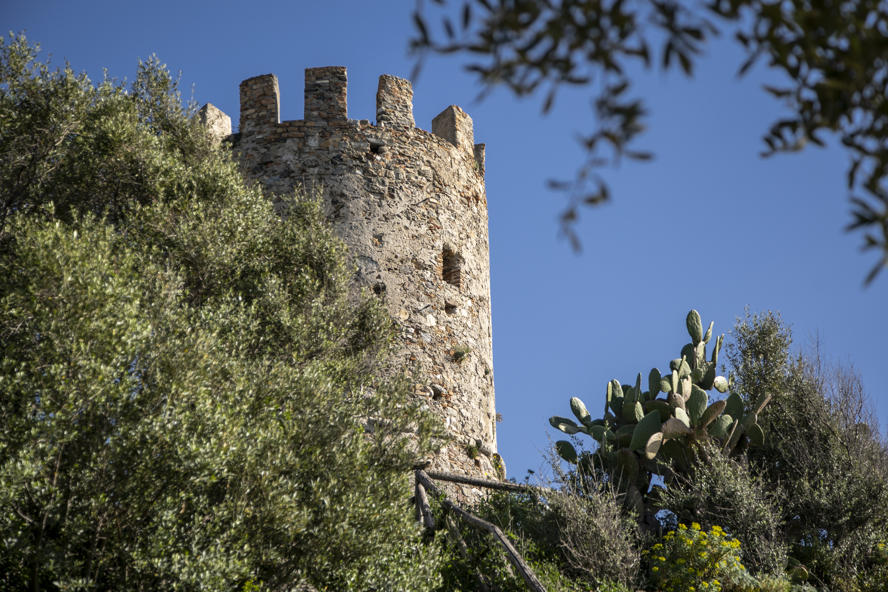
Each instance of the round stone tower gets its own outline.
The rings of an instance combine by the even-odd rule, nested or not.
[[[280,122],[278,78],[270,74],[247,79],[240,84],[240,131],[231,139],[245,174],[273,192],[286,194],[298,189],[321,192],[334,229],[349,248],[359,281],[383,299],[401,331],[400,353],[425,381],[414,388],[440,416],[454,438],[434,461],[432,468],[468,475],[495,478],[503,471],[496,450],[489,269],[488,221],[484,178],[484,144],[474,144],[472,119],[458,106],[449,106],[432,121],[432,133],[414,127],[410,81],[381,75],[376,98],[376,123],[347,119],[347,75],[344,66],[306,69],[304,120]],[[209,104],[200,114],[219,137],[230,133],[230,119]],[[471,490],[463,487],[459,496],[474,497]]]

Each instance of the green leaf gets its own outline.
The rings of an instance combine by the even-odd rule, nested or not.
[[[692,425],[695,426],[699,425],[701,419],[708,404],[708,397],[707,393],[695,385],[691,386],[691,393],[686,405],[686,409]]]
[[[756,423],[751,424],[745,431],[745,432],[750,439],[750,443],[755,446],[759,446],[760,447],[764,445],[765,435],[761,427]]]
[[[700,315],[697,311],[692,309],[688,314],[686,318],[686,324],[688,332],[694,345],[695,345],[703,340],[703,332],[702,321]]]
[[[568,441],[560,440],[555,443],[557,453],[562,459],[572,464],[577,464],[577,452],[573,445]]]
[[[675,419],[677,419],[688,428],[692,427],[691,426],[690,418],[689,417],[685,410],[679,407],[675,407],[673,411]]]
[[[591,425],[592,419],[582,400],[577,397],[572,397],[570,400],[570,406],[572,411],[579,421],[585,425]]]
[[[659,370],[656,368],[652,368],[649,374],[649,393],[651,399],[655,399],[661,390],[661,376]]]
[[[720,414],[723,413],[726,407],[726,400],[720,400],[712,403],[706,410],[700,420],[698,426],[705,428],[710,424],[717,419]]]
[[[723,440],[728,435],[728,431],[735,420],[729,414],[723,414],[711,423],[708,430],[710,435]]]
[[[638,423],[633,431],[629,447],[632,451],[642,449],[653,434],[660,431],[661,427],[660,417],[658,411],[652,411],[643,417]]]
[[[669,417],[662,425],[662,430],[663,438],[667,440],[679,438],[683,437],[691,433],[691,429],[682,421],[675,417]]]
[[[558,416],[549,417],[550,424],[557,429],[567,434],[572,435],[577,433],[580,429],[578,425],[573,420]]]
[[[654,460],[664,440],[664,434],[660,432],[657,432],[650,437],[644,447],[644,457],[648,460]]]
[[[736,393],[731,393],[726,400],[726,406],[724,413],[729,415],[734,418],[738,418],[743,417],[744,409],[742,398]]]

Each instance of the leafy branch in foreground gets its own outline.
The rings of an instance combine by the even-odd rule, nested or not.
[[[580,244],[573,227],[580,205],[598,205],[610,199],[609,186],[597,170],[624,157],[639,160],[651,159],[650,153],[629,148],[644,128],[646,102],[631,96],[632,68],[678,69],[687,76],[693,75],[694,64],[712,38],[730,29],[747,54],[738,71],[743,74],[756,62],[764,62],[788,80],[784,86],[764,88],[787,107],[791,115],[774,123],[764,135],[764,155],[801,150],[807,143],[824,146],[823,132],[835,134],[851,155],[848,177],[853,219],[847,230],[864,230],[864,248],[882,252],[865,281],[869,284],[888,263],[888,46],[888,5],[878,0],[837,0],[828,2],[749,0],[713,0],[700,4],[670,0],[627,2],[620,0],[432,0],[439,7],[438,28],[429,26],[432,19],[422,4],[414,14],[415,34],[410,46],[418,55],[417,69],[427,53],[470,55],[466,69],[477,76],[485,93],[502,84],[519,97],[543,92],[542,111],[549,111],[561,86],[590,86],[598,127],[579,139],[588,156],[573,181],[552,181],[550,186],[567,192],[570,200],[561,218],[563,230],[576,247]]]

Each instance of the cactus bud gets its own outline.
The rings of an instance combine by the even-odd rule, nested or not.
[[[572,411],[579,421],[585,425],[591,425],[592,420],[582,400],[577,397],[572,397],[570,400],[570,406]]]
[[[703,337],[702,319],[696,310],[691,310],[688,314],[686,320],[687,329],[694,345],[702,341]]]

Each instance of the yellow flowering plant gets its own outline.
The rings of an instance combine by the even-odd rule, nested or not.
[[[690,526],[679,524],[677,530],[669,531],[660,541],[644,552],[647,562],[650,579],[655,588],[664,592],[720,592],[737,584],[751,579],[740,559],[740,543],[723,531],[722,527],[714,526],[708,531],[702,530],[700,524],[694,522]]]

